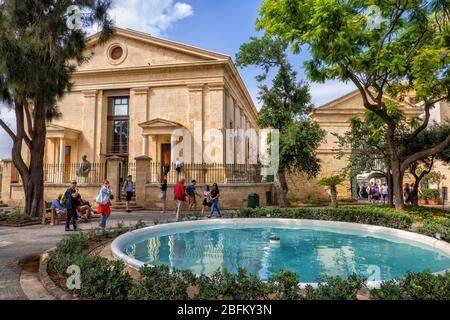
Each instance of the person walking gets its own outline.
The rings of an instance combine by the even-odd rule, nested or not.
[[[174,199],[176,202],[176,222],[180,221],[180,217],[184,204],[186,201],[186,195],[185,180],[183,177],[176,185],[174,189]]]
[[[163,204],[163,211],[160,213],[165,213],[165,212],[167,208],[167,179],[164,179],[161,184],[160,189],[160,199],[162,200]]]
[[[383,204],[387,204],[386,203],[388,199],[389,193],[389,189],[386,183],[383,183],[382,187],[381,188],[381,192],[383,203]]]
[[[407,206],[411,201],[411,191],[410,186],[407,182],[404,187],[403,195],[404,197],[404,201]]]
[[[77,227],[76,223],[78,218],[77,208],[79,205],[79,195],[77,187],[77,181],[73,180],[72,179],[70,187],[67,190],[65,194],[65,198],[66,200],[65,204],[67,211],[67,215],[66,222],[65,231],[68,232],[72,231],[70,227],[71,222],[73,226],[73,231],[76,231],[77,231]]]
[[[210,214],[208,217],[208,218],[212,218],[214,214],[215,211],[217,210],[219,218],[222,218],[221,209],[220,211],[219,205],[220,191],[218,187],[217,183],[214,183],[211,192],[211,198],[212,204]]]
[[[175,165],[175,167],[177,174],[177,178],[178,176],[181,172],[183,168],[183,163],[177,158]]]
[[[131,213],[130,206],[130,201],[132,200],[134,188],[134,184],[132,180],[132,176],[130,175],[129,175],[124,183],[123,190],[126,194],[126,211],[127,213]]]
[[[110,217],[111,213],[111,200],[113,200],[114,199],[109,181],[105,180],[97,196],[97,197],[96,201],[98,205],[98,209],[97,211],[99,215],[100,213],[102,217],[101,224],[102,231],[105,232],[106,230],[107,219]]]
[[[210,186],[208,185],[207,184],[203,193],[202,211],[202,217],[206,209],[209,210],[212,204],[211,201],[211,197]]]
[[[186,188],[186,192],[188,199],[188,211],[190,212],[193,208],[196,209],[197,203],[196,196],[200,196],[198,197],[202,196],[196,192],[196,180],[192,180],[190,185]]]
[[[378,203],[379,205],[381,200],[380,195],[380,190],[377,182],[376,181],[372,189],[372,195],[373,203]]]
[[[373,182],[371,182],[368,187],[367,191],[368,195],[368,202],[371,203],[373,202]]]

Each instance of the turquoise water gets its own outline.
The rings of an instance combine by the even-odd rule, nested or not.
[[[391,279],[403,275],[408,271],[418,272],[425,270],[437,272],[450,268],[450,258],[421,245],[395,242],[387,239],[340,231],[303,228],[299,229],[269,228],[206,228],[170,234],[168,232],[137,239],[124,248],[125,253],[149,265],[166,265],[173,268],[192,271],[197,274],[211,274],[218,269],[226,268],[231,272],[235,273],[239,267],[259,276],[263,281],[282,270],[292,270],[300,276],[301,282],[317,282],[327,276],[347,276],[353,273],[365,276],[374,281]],[[280,244],[271,244],[269,238],[274,235],[281,238]]]

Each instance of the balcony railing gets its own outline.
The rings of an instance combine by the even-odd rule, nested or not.
[[[150,163],[149,182],[154,184],[159,183],[165,178],[170,185],[176,183],[179,179],[183,178],[187,181],[195,180],[201,184],[211,184],[216,183],[221,184],[244,183],[257,183],[261,182],[261,173],[260,166],[249,164],[184,164],[179,174],[177,171],[175,164],[165,165],[158,163]]]

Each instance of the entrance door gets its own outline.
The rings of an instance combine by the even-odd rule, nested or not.
[[[161,147],[161,180],[165,179],[164,178],[164,167],[171,166],[171,144],[162,144]]]

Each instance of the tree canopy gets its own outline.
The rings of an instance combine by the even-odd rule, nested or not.
[[[9,135],[13,142],[12,159],[22,178],[25,195],[25,210],[29,215],[37,216],[42,213],[43,203],[43,160],[46,132],[46,121],[58,114],[57,102],[71,86],[71,75],[77,66],[89,59],[84,54],[87,36],[87,28],[97,25],[101,29],[100,42],[105,41],[112,33],[112,22],[107,13],[111,6],[111,0],[62,0],[58,1],[38,0],[2,0],[0,6],[0,99],[15,111],[17,132],[13,132],[5,122],[0,119],[0,125]],[[30,155],[29,161],[23,158],[24,151]]]
[[[311,80],[321,82],[332,79],[353,82],[359,90],[365,108],[377,115],[386,126],[386,137],[393,174],[397,209],[403,210],[402,184],[404,172],[412,163],[432,156],[447,148],[450,143],[450,136],[444,137],[437,146],[416,153],[402,159],[405,149],[420,133],[428,127],[432,110],[438,102],[450,100],[450,2],[443,0],[430,1],[420,0],[350,0],[346,1],[328,0],[265,0],[260,9],[260,15],[256,27],[271,36],[276,36],[287,42],[295,54],[305,50],[309,51],[311,57],[305,64],[307,75]],[[398,133],[403,131],[386,102],[385,94],[404,102],[407,96],[414,95],[415,102],[409,106],[422,109],[424,116],[414,130],[404,135]],[[370,6],[376,6],[379,15],[377,23],[373,24],[373,17],[369,13]]]

